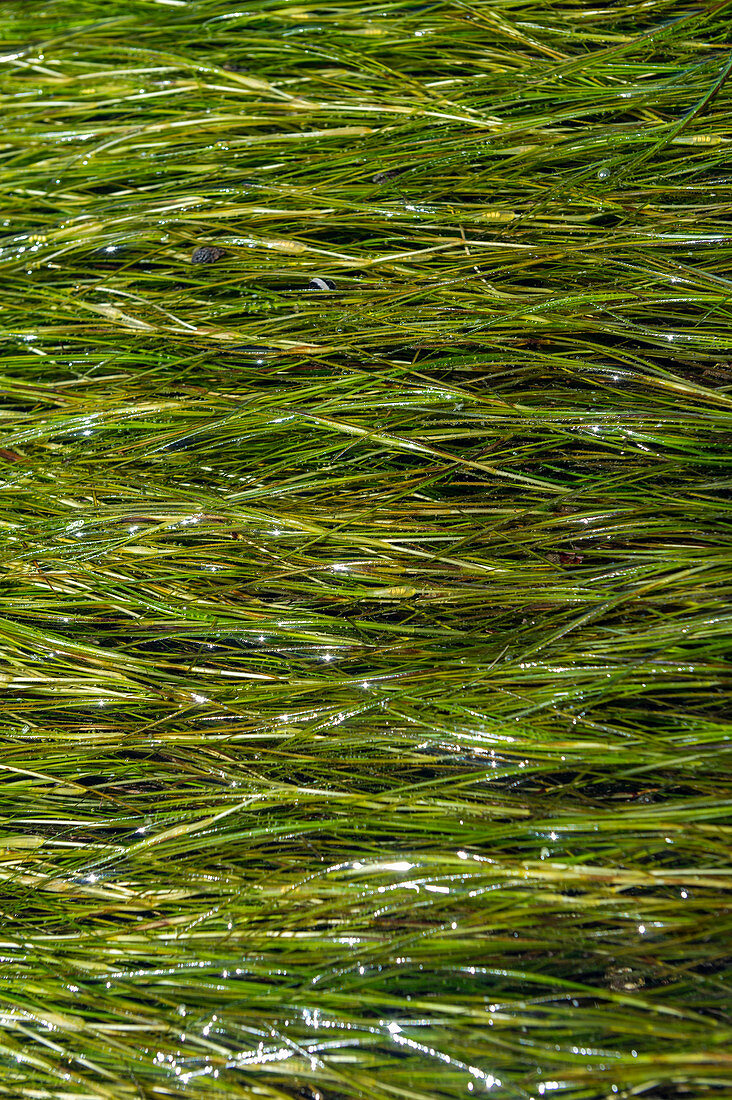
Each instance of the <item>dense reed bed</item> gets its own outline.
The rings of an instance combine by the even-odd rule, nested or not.
[[[675,1100],[730,1096],[729,720],[732,185],[730,2],[340,2],[185,0],[19,0],[0,9],[2,137],[1,595],[0,1097],[120,1100],[182,1096],[284,1100],[452,1100],[459,1097]]]

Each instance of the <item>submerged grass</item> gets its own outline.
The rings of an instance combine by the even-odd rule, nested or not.
[[[730,3],[533,3],[522,0],[308,4],[254,0],[243,9],[219,0],[53,0],[2,6],[2,144],[2,602],[0,1097],[231,1097],[436,1100],[461,1096],[696,1099],[731,1095],[729,818],[732,212]]]

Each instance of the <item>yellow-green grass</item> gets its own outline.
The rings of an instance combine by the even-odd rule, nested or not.
[[[0,588],[0,1097],[62,1100],[190,1097],[286,1100],[540,1100],[711,1100],[732,1095],[729,896],[732,301],[731,2],[312,3],[208,0],[17,1],[0,7],[1,201]]]

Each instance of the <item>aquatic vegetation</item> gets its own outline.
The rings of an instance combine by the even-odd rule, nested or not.
[[[730,3],[493,1],[319,5],[257,0],[242,8],[217,0],[60,0],[3,6],[0,270],[3,279],[0,475],[1,860],[0,1097],[262,1097],[280,1100],[452,1100],[456,1097],[677,1100],[722,1097],[732,1090],[730,1003],[730,493],[732,237]]]

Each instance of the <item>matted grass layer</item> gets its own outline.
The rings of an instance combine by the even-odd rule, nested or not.
[[[484,0],[407,3],[181,0],[17,0],[0,8],[2,140],[1,595],[0,1096],[15,1098],[269,1098],[273,1100],[453,1100],[460,1097],[677,1100],[732,1096],[729,870],[730,508],[732,184],[731,3]]]

